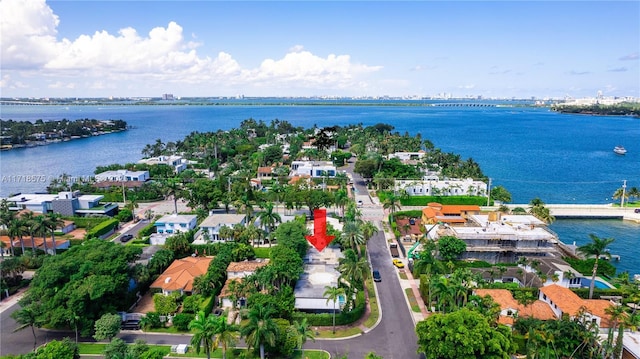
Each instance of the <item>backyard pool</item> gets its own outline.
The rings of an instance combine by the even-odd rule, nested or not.
[[[596,278],[595,283],[595,288],[604,289],[614,289],[615,287],[604,281],[600,279]],[[587,289],[590,285],[591,279],[589,278],[582,278],[581,281],[581,286],[583,287],[587,287]]]

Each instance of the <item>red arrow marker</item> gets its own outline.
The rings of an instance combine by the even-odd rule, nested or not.
[[[334,236],[327,235],[326,230],[326,209],[315,209],[314,212],[314,234],[310,236],[305,236],[306,239],[320,252],[336,237]]]

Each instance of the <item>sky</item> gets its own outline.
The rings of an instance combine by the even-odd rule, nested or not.
[[[594,97],[600,92],[605,96],[640,96],[640,1],[284,1],[88,1],[0,0],[1,97],[158,97],[168,92],[177,97],[216,96],[411,96],[424,97],[445,94],[455,97],[480,96],[487,98],[535,98]]]

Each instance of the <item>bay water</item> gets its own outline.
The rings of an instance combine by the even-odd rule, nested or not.
[[[492,186],[502,185],[513,195],[512,203],[526,204],[536,196],[546,203],[600,204],[616,202],[611,195],[626,182],[627,188],[640,186],[640,119],[626,116],[594,116],[561,114],[544,107],[533,107],[510,103],[496,106],[429,106],[434,103],[413,101],[342,103],[337,101],[311,105],[279,100],[273,103],[209,105],[173,105],[151,106],[137,105],[25,106],[3,105],[0,109],[1,120],[29,120],[122,119],[133,128],[124,132],[75,140],[42,146],[0,152],[0,197],[19,192],[26,193],[44,191],[50,180],[65,173],[73,177],[91,176],[98,165],[137,162],[145,145],[160,139],[164,142],[181,140],[190,133],[223,130],[239,127],[241,121],[251,118],[269,123],[277,118],[302,127],[388,123],[399,133],[419,134],[445,152],[453,152],[475,160],[492,181]],[[617,239],[611,246],[612,253],[622,256],[620,262],[612,262],[621,271],[628,271],[632,274],[640,273],[640,224],[615,220],[558,220],[550,226],[565,243],[585,244],[589,241],[589,233]],[[615,145],[623,145],[629,151],[624,157],[612,152]]]

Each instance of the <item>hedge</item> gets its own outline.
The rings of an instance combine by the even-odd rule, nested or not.
[[[86,238],[98,238],[108,233],[114,229],[120,222],[116,219],[112,218],[107,220],[106,220],[92,228],[91,230],[87,231]]]
[[[410,196],[407,198],[401,198],[401,204],[404,206],[426,206],[428,203],[435,202],[445,205],[471,205],[486,206],[487,202],[487,198],[478,196]],[[490,204],[494,204],[492,200]]]
[[[205,313],[209,313],[213,312],[213,309],[215,304],[214,297],[212,296],[207,296],[200,305],[200,309],[204,311]]]
[[[360,319],[364,314],[366,309],[366,305],[363,291],[359,291],[356,296],[356,305],[354,309],[348,312],[337,313],[335,317],[336,325],[348,325]],[[303,319],[307,318],[307,323],[311,326],[333,326],[333,313],[324,313],[320,314],[297,312],[292,313],[292,321],[297,321],[299,322]]]
[[[150,236],[153,233],[155,233],[155,226],[153,221],[146,226],[144,227],[139,231],[137,236],[141,238],[144,237]]]
[[[97,225],[105,221],[105,218],[99,217],[66,217],[63,219],[69,220],[74,222],[76,227],[79,228],[83,228],[87,230],[88,231],[90,230]]]
[[[255,247],[254,250],[256,258],[270,258],[270,256],[271,248],[267,247]]]

